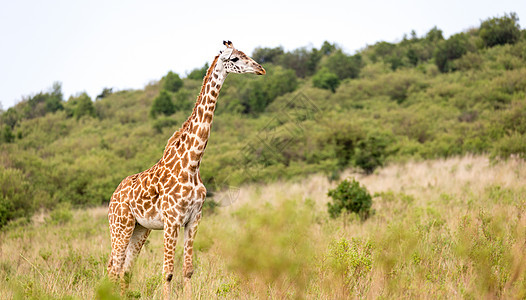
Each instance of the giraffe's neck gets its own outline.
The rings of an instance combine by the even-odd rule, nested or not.
[[[175,133],[170,139],[165,149],[164,156],[166,160],[171,158],[166,156],[169,156],[177,154],[182,155],[183,151],[188,152],[190,163],[189,165],[198,168],[209,138],[218,96],[221,88],[227,75],[226,71],[223,69],[222,64],[218,62],[218,56],[216,56],[203,80],[203,84],[191,115],[183,124],[180,130]],[[172,147],[174,151],[169,151]]]

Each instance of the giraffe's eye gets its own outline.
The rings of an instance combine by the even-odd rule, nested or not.
[[[232,62],[236,62],[240,59],[237,57],[235,57],[231,59]]]

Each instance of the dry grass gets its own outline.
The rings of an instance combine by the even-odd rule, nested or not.
[[[376,195],[373,201],[374,215],[364,222],[354,218],[329,219],[326,208],[327,190],[337,185],[323,176],[313,176],[298,182],[282,182],[263,186],[251,185],[215,197],[227,205],[204,217],[197,236],[193,292],[196,299],[225,298],[307,298],[312,299],[361,298],[520,298],[526,297],[526,187],[526,165],[524,161],[512,159],[491,164],[486,157],[467,157],[392,165],[367,176],[348,172],[342,177],[354,177]],[[109,296],[112,287],[104,281],[109,242],[105,207],[73,212],[73,218],[39,216],[32,225],[13,224],[0,234],[0,298],[92,298]],[[157,299],[161,297],[162,232],[153,232],[135,264],[129,298]],[[174,276],[174,296],[182,297],[182,277]],[[177,266],[181,267],[182,250],[179,245]]]

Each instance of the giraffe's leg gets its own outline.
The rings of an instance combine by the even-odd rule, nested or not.
[[[119,278],[123,278],[123,267],[125,259],[126,250],[130,241],[134,228],[135,220],[127,205],[122,203],[110,202],[109,224],[111,236],[111,250],[108,267],[108,274],[110,278],[115,281]],[[121,282],[121,293],[124,294],[124,287]]]
[[[168,223],[170,222],[165,221],[164,230],[164,258],[163,269],[164,287],[163,294],[165,299],[170,299],[171,291],[171,281],[173,277],[174,264],[175,254],[175,249],[177,241],[180,224],[175,222]]]
[[[126,290],[129,283],[131,271],[132,266],[135,259],[139,253],[141,249],[149,235],[152,230],[148,229],[137,223],[134,229],[127,248],[125,254],[125,258],[123,268],[123,274],[124,278],[123,283]]]
[[[184,251],[183,274],[185,286],[185,296],[187,299],[191,299],[192,291],[191,282],[191,278],[193,274],[193,246],[194,240],[197,230],[198,225],[201,218],[201,212],[199,212],[194,219],[189,222],[185,225],[184,247]]]

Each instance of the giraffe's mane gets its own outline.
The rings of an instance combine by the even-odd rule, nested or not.
[[[181,128],[174,133],[169,139],[165,148],[164,153],[168,148],[168,147],[174,143],[189,126],[191,120],[197,113],[197,108],[203,97],[205,93],[205,87],[208,82],[215,67],[216,66],[219,55],[216,55],[213,61],[208,69],[203,81],[202,87],[198,96],[192,112],[186,121],[182,124]]]

